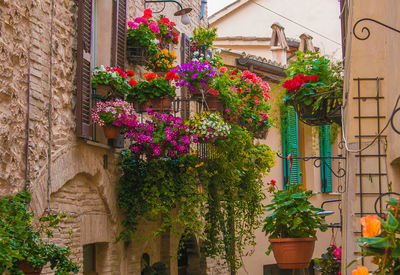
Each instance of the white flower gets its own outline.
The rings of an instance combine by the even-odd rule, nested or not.
[[[104,65],[101,65],[100,67],[100,71],[106,71],[106,67],[105,69]]]
[[[113,78],[117,78],[117,74],[114,70],[114,73],[113,71],[111,75]]]
[[[156,44],[159,44],[161,42],[159,40],[155,38],[152,42]]]
[[[195,62],[200,60],[196,59],[198,58],[193,58],[192,61],[196,61]]]
[[[221,49],[217,49],[214,51],[218,54],[222,53],[221,52]]]
[[[198,56],[200,54],[198,53],[200,52],[197,51],[193,52],[194,57],[195,56]]]

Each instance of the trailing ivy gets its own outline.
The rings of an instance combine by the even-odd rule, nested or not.
[[[136,159],[128,152],[122,153],[122,163],[123,175],[120,180],[118,203],[125,213],[124,228],[119,238],[127,241],[137,236],[136,230],[141,218],[157,221],[161,218],[161,225],[155,233],[160,233],[168,228],[178,233],[195,234],[202,239],[202,252],[209,257],[221,257],[225,259],[232,272],[236,272],[241,265],[240,256],[253,252],[244,250],[249,245],[254,245],[254,231],[261,226],[261,219],[264,212],[262,202],[264,198],[262,177],[275,163],[274,152],[266,145],[254,145],[253,135],[235,124],[226,140],[220,139],[208,149],[213,151],[212,158],[203,162],[194,155],[184,155],[175,160],[164,158],[146,160]]]
[[[141,159],[137,159],[127,151],[123,151],[121,164],[123,171],[123,175],[120,180],[119,189],[118,206],[123,209],[126,217],[123,223],[125,228],[121,233],[118,239],[122,238],[126,241],[133,237],[137,237],[135,232],[142,217],[151,221],[156,221],[161,218],[161,225],[156,234],[169,229],[173,231],[183,231],[180,229],[185,229],[188,234],[191,233],[197,234],[201,233],[202,221],[198,217],[203,215],[204,211],[202,207],[205,197],[199,190],[201,180],[199,174],[200,168],[202,164],[197,162],[197,157],[192,155],[181,156],[175,160],[168,158],[153,159],[146,161]],[[170,214],[175,209],[177,213]]]

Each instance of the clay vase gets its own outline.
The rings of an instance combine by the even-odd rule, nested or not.
[[[163,96],[163,97],[151,99],[143,103],[138,104],[137,112],[145,112],[148,108],[152,110],[152,111],[159,112],[169,111],[171,108],[173,98],[169,96]]]
[[[42,268],[39,268],[41,269],[35,271],[35,270],[29,263],[25,261],[20,261],[18,265],[18,269],[24,272],[25,275],[40,275],[41,273]]]
[[[113,126],[103,126],[104,134],[107,139],[115,139],[119,137],[120,133],[120,128]]]
[[[269,241],[271,244],[273,253],[279,268],[282,269],[296,269],[307,268],[309,265],[313,254],[316,238],[291,238],[269,239]]]

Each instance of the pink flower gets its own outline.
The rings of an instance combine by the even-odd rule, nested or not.
[[[155,33],[160,33],[160,30],[157,24],[158,23],[152,22],[149,24],[149,28]]]

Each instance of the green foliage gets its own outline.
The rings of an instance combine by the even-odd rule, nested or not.
[[[209,257],[221,256],[225,259],[232,271],[236,271],[240,266],[239,255],[246,255],[252,252],[244,250],[250,245],[254,245],[254,230],[260,226],[263,213],[262,201],[265,197],[263,190],[262,176],[275,164],[275,153],[266,145],[253,145],[253,135],[235,124],[229,136],[223,140],[219,140],[208,148],[212,158],[201,161],[195,155],[188,155],[182,156],[175,160],[165,158],[161,159],[142,160],[133,158],[129,152],[123,152],[121,164],[123,171],[118,190],[118,205],[124,210],[126,218],[123,222],[125,228],[118,239],[128,240],[138,235],[134,232],[138,226],[140,218],[157,221],[161,218],[161,227],[154,233],[158,234],[168,228],[178,233],[195,234],[204,240],[202,250]]]
[[[215,146],[215,155],[206,166],[210,174],[208,181],[208,196],[205,230],[206,238],[203,243],[202,251],[209,257],[222,256],[230,266],[231,271],[236,271],[241,265],[238,255],[250,255],[252,251],[245,251],[246,248],[255,244],[254,230],[261,226],[261,217],[263,213],[262,201],[265,197],[263,190],[262,176],[276,163],[273,151],[267,145],[254,145],[252,135],[238,126],[233,125],[231,132],[227,139],[218,141]]]
[[[271,212],[264,220],[263,232],[271,238],[294,238],[315,237],[317,229],[324,231],[328,228],[324,221],[324,217],[315,213],[324,210],[312,206],[308,199],[313,196],[313,192],[309,190],[303,190],[299,184],[291,184],[287,190],[279,190],[273,193],[273,198],[270,203],[266,207],[266,211]],[[271,245],[267,252],[268,255],[271,251]]]
[[[191,38],[193,45],[198,46],[202,46],[206,48],[212,47],[213,43],[215,40],[217,36],[217,28],[213,28],[203,27],[202,26],[195,28],[193,31],[193,38]]]
[[[48,243],[42,240],[43,235],[49,238],[53,237],[53,229],[57,227],[62,220],[66,218],[66,214],[49,214],[40,218],[40,224],[38,228],[34,228],[32,222],[33,218],[33,214],[28,211],[28,206],[31,199],[31,194],[27,191],[21,191],[15,196],[6,196],[0,200],[0,274],[7,270],[9,274],[23,274],[21,270],[17,269],[19,262],[23,261],[27,262],[36,269],[39,269],[49,262],[52,269],[56,269],[55,274],[58,275],[70,274],[70,272],[78,273],[79,269],[78,265],[70,260],[69,256],[71,252],[69,246],[61,247],[54,244]]]
[[[118,190],[118,206],[124,210],[126,217],[123,223],[125,228],[120,235],[118,239],[122,238],[127,241],[131,238],[136,236],[135,234],[140,218],[144,218],[151,221],[156,221],[161,217],[162,221],[159,229],[156,234],[162,232],[168,228],[176,232],[181,228],[185,228],[188,234],[201,234],[202,221],[199,218],[203,212],[202,205],[205,199],[204,195],[200,193],[198,187],[201,184],[199,171],[201,166],[197,161],[196,157],[192,155],[181,156],[175,160],[167,158],[146,160],[136,159],[127,151],[123,151],[121,164],[123,171],[123,175],[120,179]],[[176,215],[171,214],[172,209],[176,209]]]
[[[139,81],[136,86],[133,86],[128,93],[127,98],[127,102],[133,102],[137,101],[141,103],[145,102],[151,99],[157,98],[168,95],[173,96],[177,95],[175,93],[176,87],[170,85],[169,81],[163,77],[155,77],[155,79],[148,81],[147,80]]]

